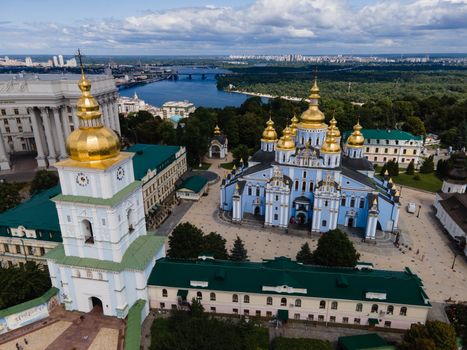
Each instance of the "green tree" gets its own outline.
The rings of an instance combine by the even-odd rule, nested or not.
[[[197,258],[200,254],[202,252],[204,240],[203,235],[203,231],[195,226],[187,222],[185,222],[176,226],[172,233],[169,237],[169,247],[167,255],[172,258],[185,258],[183,259]]]
[[[236,240],[234,241],[234,245],[231,251],[230,258],[230,260],[237,261],[246,261],[247,259],[247,250],[245,249],[243,241],[237,236]]]
[[[214,259],[218,259],[227,260],[228,258],[228,253],[226,247],[226,240],[219,234],[215,232],[211,232],[203,238],[203,243],[202,248],[203,252],[213,254]]]
[[[440,321],[427,321],[425,325],[419,324],[413,324],[409,330],[405,333],[402,345],[402,349],[406,350],[417,349],[424,349],[429,350],[433,349],[440,350],[457,350],[456,341],[456,334],[453,326]]]
[[[303,338],[294,338],[276,337],[271,343],[271,350],[332,350],[332,346],[330,342],[326,340],[315,339]]]
[[[335,229],[323,234],[319,239],[317,248],[313,253],[313,261],[315,264],[327,266],[343,266],[352,267],[356,265],[360,256],[357,252],[354,246],[345,233],[338,229]]]
[[[395,176],[399,175],[399,169],[398,162],[391,160],[387,162],[382,166],[380,174],[383,175],[387,169],[389,176]]]
[[[424,160],[420,168],[420,173],[426,173],[424,174],[432,173],[434,170],[434,156],[432,155],[430,156]]]
[[[439,159],[437,163],[436,170],[436,175],[441,178],[443,178],[447,176],[449,169],[449,164],[448,160]]]
[[[243,159],[244,164],[248,166],[249,151],[247,146],[242,144],[239,145],[239,146],[232,150],[232,154],[234,159],[234,162],[236,166],[239,166],[241,160]]]
[[[32,181],[30,189],[30,194],[33,195],[43,190],[48,189],[56,185],[57,185],[59,179],[57,173],[45,170],[40,170],[35,173],[34,179]]]
[[[297,253],[296,258],[297,261],[302,263],[305,264],[312,264],[313,262],[313,255],[310,248],[308,244],[308,241],[301,246],[301,247],[300,251]]]
[[[414,116],[409,116],[403,126],[403,130],[407,131],[415,135],[423,136],[426,135],[426,131],[425,126],[422,120],[418,117]]]
[[[411,160],[411,161],[408,166],[406,170],[406,173],[409,175],[414,175],[415,171],[414,160]]]
[[[176,130],[175,130],[173,125],[170,121],[166,120],[164,120],[160,125],[160,135],[161,141],[163,144],[170,145],[176,145],[177,143],[177,139]]]
[[[18,205],[21,201],[21,198],[17,184],[7,183],[0,183],[0,212],[3,212]]]

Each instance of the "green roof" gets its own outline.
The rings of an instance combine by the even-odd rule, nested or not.
[[[148,285],[164,286],[182,289],[191,289],[190,280],[206,281],[210,290],[228,291],[245,293],[280,294],[272,291],[263,291],[262,286],[270,286],[274,287],[286,285],[293,288],[306,289],[306,293],[295,293],[291,294],[312,297],[367,301],[366,293],[384,290],[387,298],[381,302],[432,307],[424,296],[421,280],[409,270],[401,271],[371,270],[360,270],[353,268],[335,268],[307,265],[301,264],[284,257],[280,257],[273,260],[266,260],[262,262],[240,262],[206,259],[187,260],[166,258],[159,259],[156,263],[148,280]],[[346,285],[337,283],[345,279]]]
[[[156,169],[157,174],[173,162],[176,158],[176,153],[180,150],[180,146],[155,145],[149,144],[136,144],[126,149],[126,151],[135,153],[133,159],[134,173],[135,179],[140,180],[147,174],[148,170],[152,170]]]
[[[144,308],[146,301],[142,299],[138,299],[133,305],[130,309],[128,314],[128,318],[126,330],[125,334],[124,349],[129,350],[140,349],[141,343],[141,331],[142,317],[141,313]]]
[[[351,336],[347,336],[339,337],[338,342],[340,349],[345,350],[368,350],[377,349],[381,350],[385,349],[387,350],[396,348],[388,346],[387,342],[376,333],[370,333],[366,334]]]
[[[405,131],[392,129],[362,129],[362,133],[366,140],[371,139],[378,139],[399,140],[422,140],[422,136],[417,136]],[[343,135],[343,140],[347,140],[348,137],[352,131],[345,131]]]
[[[55,203],[50,199],[61,192],[61,187],[58,185],[43,191],[35,195],[28,200],[11,209],[0,214],[0,236],[12,236],[8,230],[11,227],[15,228],[21,225],[28,229],[34,229],[40,233],[42,237],[36,237],[43,240],[61,242],[60,228]],[[56,233],[50,237],[49,232]],[[22,237],[27,239],[29,237]]]
[[[201,176],[195,175],[190,177],[183,181],[184,182],[180,185],[179,185],[177,189],[187,189],[193,191],[193,192],[198,193],[204,188],[208,181],[207,179]]]
[[[17,313],[22,312],[31,308],[38,306],[47,302],[60,291],[57,288],[53,287],[41,296],[23,303],[7,308],[0,310],[0,319],[7,316]]]
[[[55,201],[70,202],[95,205],[112,206],[116,205],[120,203],[129,196],[136,190],[141,187],[141,181],[134,181],[118,192],[114,196],[110,198],[105,199],[92,197],[71,195],[67,195],[59,194],[52,199]]]
[[[143,235],[134,240],[130,245],[125,252],[122,260],[120,263],[107,260],[102,260],[91,258],[84,258],[73,256],[67,256],[66,257],[62,243],[44,255],[45,259],[53,260],[58,264],[65,265],[114,271],[133,270],[144,270],[150,261],[162,247],[165,243],[166,236]]]

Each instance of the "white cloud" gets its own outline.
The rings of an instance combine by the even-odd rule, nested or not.
[[[381,0],[358,9],[351,7],[350,0],[257,0],[247,7],[219,7],[214,5],[182,8],[147,13],[139,16],[129,16],[121,19],[81,20],[77,23],[29,23],[17,24],[3,21],[0,37],[4,50],[13,50],[18,47],[34,47],[73,50],[80,45],[90,53],[134,53],[149,54],[188,53],[293,52],[311,53],[318,49],[322,52],[368,52],[370,47],[387,52],[395,51],[464,51],[467,46],[467,0]]]

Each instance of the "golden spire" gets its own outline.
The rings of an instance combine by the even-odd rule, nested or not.
[[[300,118],[301,122],[300,123],[300,127],[307,129],[321,129],[326,128],[327,125],[324,123],[325,117],[323,113],[319,109],[319,101],[320,97],[319,92],[319,88],[317,83],[317,79],[315,76],[314,82],[310,91],[309,100],[310,98],[309,108],[304,112],[302,114]]]
[[[337,121],[334,116],[334,114],[332,118],[330,121],[330,125],[333,129],[335,133],[335,137],[339,138],[341,135],[340,131],[337,127],[336,124],[337,126]]]
[[[213,132],[215,136],[221,135],[221,131],[218,125],[216,123],[215,129],[214,127],[214,132]]]
[[[278,141],[276,149],[279,150],[294,150],[295,148],[295,143],[293,139],[291,130],[289,126],[286,126],[286,127],[283,132],[283,136]]]
[[[261,141],[268,142],[273,142],[277,141],[277,133],[274,127],[274,123],[271,118],[271,114],[269,118],[270,119],[266,122],[266,126],[267,125],[262,134],[262,136]]]
[[[363,134],[361,133],[362,127],[359,122],[359,120],[357,120],[357,124],[354,125],[352,134],[348,137],[347,141],[347,145],[354,148],[360,148],[364,146],[364,142],[365,140]]]
[[[388,176],[389,174],[388,169],[386,169],[384,173],[384,176]]]
[[[340,135],[340,132],[336,125],[337,125],[337,121],[333,118],[330,123],[330,125],[327,130],[325,139],[323,145],[321,149],[321,152],[326,153],[338,153],[341,151],[339,143],[337,140],[338,135]]]
[[[232,169],[234,172],[237,168],[235,164],[234,164],[232,168]]]
[[[291,122],[290,129],[291,127],[292,136],[296,136],[298,128],[299,119],[296,116],[294,112],[294,116],[291,118]]]
[[[80,50],[78,50],[78,57],[80,62],[81,72],[81,78],[78,85],[82,93],[77,104],[77,115],[79,119],[79,128],[75,129],[68,137],[66,143],[67,152],[72,160],[83,162],[101,161],[107,159],[115,157],[120,153],[120,143],[116,134],[102,123],[101,114],[98,103],[91,94],[91,82],[85,77]]]

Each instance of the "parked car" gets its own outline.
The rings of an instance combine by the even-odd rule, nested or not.
[[[416,209],[416,204],[411,202],[412,203],[408,203],[407,207],[407,211],[410,213],[415,213]]]

